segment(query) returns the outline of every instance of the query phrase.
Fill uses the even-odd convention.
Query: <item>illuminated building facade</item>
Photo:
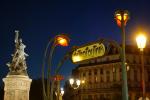
[[[74,90],[75,89],[71,88],[68,82],[66,82],[65,87],[65,89],[64,100],[121,100],[122,90],[122,73],[120,56],[118,53],[117,49],[113,47],[111,47],[110,51],[107,55],[103,57],[85,61],[84,62],[80,62],[78,66],[72,71],[72,77],[77,78],[81,80],[85,80],[85,84],[81,84],[79,88]],[[137,47],[131,46],[126,46],[126,62],[128,85],[129,96],[129,100],[138,100],[138,98],[142,96],[142,89],[141,66],[141,56],[139,51]],[[145,48],[144,53],[144,60],[146,87],[146,96],[150,98],[150,50],[149,48]]]

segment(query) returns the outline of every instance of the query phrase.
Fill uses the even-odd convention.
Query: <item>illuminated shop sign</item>
[[[103,43],[95,43],[93,44],[81,47],[75,50],[72,54],[72,61],[73,63],[77,63],[81,61],[88,60],[94,58],[103,56],[105,53],[105,47]]]

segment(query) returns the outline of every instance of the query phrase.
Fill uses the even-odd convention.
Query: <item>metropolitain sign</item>
[[[94,58],[100,57],[104,55],[105,53],[105,47],[103,43],[93,43],[93,44],[85,46],[83,46],[79,48],[77,48],[74,52],[73,50],[72,57],[72,62],[75,63],[76,63],[87,60]]]

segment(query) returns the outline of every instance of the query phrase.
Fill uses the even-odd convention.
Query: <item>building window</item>
[[[94,77],[94,83],[97,83],[97,77],[98,76]]]
[[[139,64],[141,64],[141,59],[139,59]]]
[[[110,94],[107,94],[106,96],[106,100],[110,100]]]
[[[100,77],[100,82],[103,82],[103,77]]]
[[[110,80],[110,73],[111,72],[107,71],[106,72],[107,77],[106,75],[106,81],[109,82]]]
[[[98,100],[99,99],[97,94],[96,96],[95,94],[94,99],[94,100]]]
[[[113,67],[113,81],[116,81],[116,67]]]
[[[148,59],[148,64],[150,64],[150,59]]]
[[[140,68],[140,79],[142,82],[142,70]]]
[[[145,64],[148,65],[149,63],[149,57],[145,57],[147,58],[143,60],[145,60]]]
[[[83,77],[87,76],[86,75],[86,73],[83,73]]]
[[[100,94],[100,100],[104,100],[104,95],[102,94]]]
[[[133,63],[136,64],[136,56],[134,56]]]
[[[150,69],[148,72],[148,82],[150,82]]]
[[[122,69],[120,68],[119,70],[121,74],[122,70]]]
[[[100,70],[100,74],[103,74],[103,69],[101,68]]]
[[[130,69],[127,73],[127,78],[129,82],[130,80]]]
[[[91,76],[91,71],[89,71],[89,76]]]
[[[126,59],[126,63],[129,63],[129,59]]]
[[[122,79],[122,69],[121,68],[119,69],[120,73],[119,71],[120,77],[120,82]]]
[[[147,56],[147,64],[150,64],[149,59]]]
[[[109,57],[108,58],[107,56],[106,61],[109,61]]]
[[[83,100],[88,100],[88,95],[84,95],[82,96]]]
[[[110,80],[110,76],[107,76],[106,79],[107,82],[111,81]]]
[[[88,100],[92,100],[92,95],[88,95]]]
[[[89,84],[92,84],[92,80],[89,76]]]
[[[111,72],[107,71],[106,74],[109,74]]]
[[[94,75],[97,75],[97,70],[95,69],[94,71]]]
[[[137,81],[138,81],[137,76],[137,70],[134,70],[134,80]]]

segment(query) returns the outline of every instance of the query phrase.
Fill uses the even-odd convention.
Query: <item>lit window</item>
[[[97,83],[97,77],[94,77],[94,82]]]

